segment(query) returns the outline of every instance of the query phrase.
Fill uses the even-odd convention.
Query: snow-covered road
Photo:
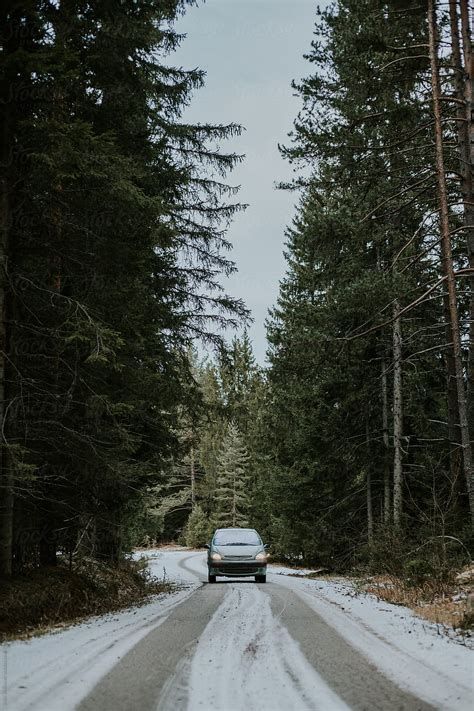
[[[14,642],[1,645],[2,661],[0,708],[6,711],[65,711],[76,708],[86,711],[118,711],[124,709],[163,711],[253,711],[303,711],[307,709],[426,709],[431,707],[459,711],[473,708],[473,652],[458,641],[439,634],[436,627],[417,618],[408,610],[381,602],[369,595],[355,595],[350,584],[294,577],[284,568],[271,567],[266,586],[243,580],[207,585],[205,554],[181,549],[164,549],[147,552],[151,571],[159,577],[166,576],[182,584],[184,589],[171,596],[164,596],[140,608],[92,619],[87,622],[25,642]]]

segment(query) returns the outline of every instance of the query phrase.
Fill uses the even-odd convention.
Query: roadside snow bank
[[[151,574],[161,580],[171,581],[179,585],[198,584],[207,579],[207,568],[204,554],[200,552],[193,552],[188,549],[181,547],[172,548],[168,547],[160,549],[151,549],[143,551],[138,551],[134,553],[134,559],[146,558],[148,562],[148,567]],[[193,562],[197,560],[197,564]]]
[[[0,708],[4,711],[24,711],[34,709],[38,711],[63,711],[74,708],[92,689],[99,680],[142,638],[163,622],[177,605],[194,592],[199,585],[196,576],[192,577],[178,567],[179,556],[170,551],[166,553],[165,559],[159,551],[150,551],[145,554],[150,560],[150,569],[153,575],[169,578],[186,586],[172,595],[161,595],[143,606],[116,613],[93,618],[64,630],[56,631],[28,640],[3,643],[0,647],[2,670],[0,685]]]
[[[270,575],[274,582],[289,587],[298,594],[342,636],[369,659],[379,669],[401,687],[440,708],[459,711],[473,708],[474,692],[473,678],[474,666],[474,656],[466,641],[462,645],[459,638],[453,639],[440,632],[436,625],[418,617],[407,608],[380,601],[373,595],[356,592],[354,586],[349,583],[324,580],[312,580],[286,575],[280,567],[275,574],[272,567]]]

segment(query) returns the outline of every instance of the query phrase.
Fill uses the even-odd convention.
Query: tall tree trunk
[[[403,476],[402,455],[403,413],[402,378],[402,337],[400,313],[400,304],[397,298],[394,304],[393,313],[393,367],[394,371],[393,380],[393,440],[394,454],[393,483],[393,519],[395,527],[399,528],[401,524]]]
[[[9,206],[8,183],[6,172],[6,164],[3,160],[6,140],[3,140],[1,163],[3,170],[0,180],[0,423],[2,434],[5,430],[5,422],[7,415],[6,358],[8,340],[6,310],[7,288],[7,259],[9,223]],[[4,434],[3,433],[0,441],[0,578],[6,578],[12,575],[13,521],[13,470],[6,455],[6,442]],[[6,131],[4,126],[4,138]],[[4,106],[7,112],[8,107]]]
[[[195,488],[196,484],[195,473],[195,459],[194,440],[194,436],[192,433],[192,441],[190,451],[190,468],[191,490],[191,499],[192,511],[194,511],[196,504],[196,495]]]
[[[445,337],[447,345],[445,356],[446,377],[448,428],[449,452],[449,458],[451,481],[454,482],[458,475],[460,460],[460,441],[459,418],[457,388],[455,360],[450,323],[451,320],[450,313],[449,297],[447,293],[443,295],[443,309],[445,324]]]
[[[461,52],[459,29],[458,0],[449,0],[452,59],[455,95],[457,102],[456,116],[459,162],[460,186],[463,204],[464,224],[468,258],[470,268],[474,268],[474,188],[473,184],[474,144],[474,118],[472,114],[473,75],[471,38],[469,22],[469,9],[467,5],[467,0],[460,0],[461,22],[463,41],[463,51]],[[474,423],[474,275],[469,280],[470,293],[469,300],[469,344],[468,367],[468,422],[471,431]]]
[[[56,532],[54,524],[54,502],[43,500],[41,507],[41,530],[39,546],[39,562],[42,567],[57,566],[57,548],[58,546]]]
[[[0,86],[0,99],[3,110],[0,125],[0,259],[0,423],[2,434],[0,441],[0,578],[8,578],[12,574],[13,526],[13,491],[14,479],[13,469],[7,457],[5,431],[7,412],[7,384],[6,380],[8,337],[7,310],[9,233],[11,220],[10,207],[10,189],[13,152],[12,123],[13,102],[11,93],[16,87],[14,82],[17,78],[15,70],[11,68],[3,74]],[[0,14],[0,26],[6,39],[3,46],[4,55],[12,54],[16,51],[18,43],[18,28],[15,24],[11,3],[5,3]]]
[[[388,401],[388,391],[387,372],[385,356],[382,356],[382,375],[381,379],[382,387],[382,433],[384,452],[383,483],[383,519],[385,524],[388,525],[391,518],[391,511],[390,507],[391,503],[390,488],[390,473],[391,469],[390,464],[389,424]]]
[[[464,93],[466,103],[465,107],[466,115],[465,114],[469,137],[468,145],[470,156],[471,189],[472,191],[472,168],[474,164],[474,117],[473,113],[474,109],[474,56],[472,46],[471,24],[470,11],[468,0],[460,0],[461,22],[463,46],[465,86]],[[474,205],[470,203],[471,214],[474,214]]]
[[[451,337],[455,365],[456,381],[461,442],[463,454],[463,469],[469,494],[471,520],[474,525],[474,488],[472,462],[472,452],[469,434],[466,394],[464,380],[456,289],[451,243],[448,200],[446,182],[444,159],[441,105],[440,97],[441,93],[438,63],[438,45],[436,12],[434,0],[428,0],[428,13],[429,45],[435,133],[436,165],[440,219],[443,271],[446,281],[448,293]]]
[[[94,554],[96,558],[112,565],[117,565],[120,561],[122,550],[122,544],[120,512],[110,500],[96,518],[95,525],[95,539]],[[53,552],[51,548],[52,557],[48,564],[52,565],[56,565],[56,547]]]
[[[366,425],[366,440],[367,454],[366,477],[366,490],[367,512],[367,535],[369,544],[373,543],[374,522],[373,515],[372,484],[371,469],[370,465],[371,461],[369,424],[367,420]]]
[[[57,566],[58,532],[56,478],[54,472],[50,471],[43,481],[42,490],[44,500],[41,507],[41,525],[42,533],[40,543],[40,564],[46,566]],[[49,258],[50,280],[50,288],[52,292],[61,295],[62,285],[63,217],[62,213],[63,187],[60,178],[51,185],[51,205],[49,218],[52,240],[52,246]],[[52,297],[52,303],[56,306],[58,318],[54,318],[54,325],[51,331],[51,354],[54,364],[54,368],[51,374],[50,388],[59,402],[61,397],[60,388],[60,354],[58,340],[58,335],[61,325],[60,321],[59,300]],[[57,11],[54,16],[53,26],[55,35],[55,45],[63,51],[67,45],[67,40],[70,24],[71,4],[61,0],[57,5]],[[52,118],[59,122],[64,120],[65,114],[63,89],[57,76],[52,97]],[[109,547],[113,561],[115,562],[115,529],[112,524],[110,535],[111,543]]]
[[[236,526],[236,515],[237,511],[236,500],[236,477],[234,473],[233,478],[233,488],[232,509],[232,526]]]

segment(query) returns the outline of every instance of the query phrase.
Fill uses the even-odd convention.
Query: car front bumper
[[[267,570],[267,566],[259,561],[245,561],[233,562],[224,560],[218,562],[214,561],[208,563],[209,575],[218,575],[230,577],[245,577],[257,575],[265,575]]]

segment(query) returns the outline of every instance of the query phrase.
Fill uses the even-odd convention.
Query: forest
[[[467,0],[336,0],[324,10],[315,9],[313,42],[302,48],[308,72],[292,84],[301,106],[289,136],[281,138],[280,152],[294,170],[294,180],[277,187],[294,192],[297,209],[286,233],[286,273],[266,324],[268,344],[267,364],[257,364],[247,329],[252,317],[245,304],[222,285],[235,268],[226,231],[234,215],[244,208],[231,181],[231,169],[245,157],[226,150],[226,140],[242,132],[238,124],[187,123],[182,117],[193,95],[204,83],[204,69],[183,69],[172,62],[182,38],[174,25],[192,0],[6,0],[1,4],[0,389],[0,580],[33,570],[75,565],[84,556],[115,567],[133,547],[173,541],[200,548],[216,526],[253,526],[269,541],[274,559],[318,565],[328,571],[367,570],[419,576],[468,563],[474,523],[474,64],[471,40],[472,11]]]

